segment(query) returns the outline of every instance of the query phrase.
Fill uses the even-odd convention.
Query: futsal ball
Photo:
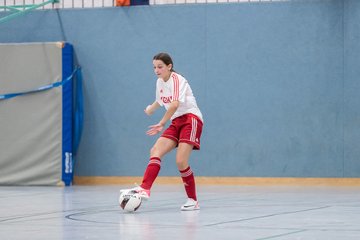
[[[139,209],[140,206],[142,202],[142,200],[140,196],[137,192],[133,191],[127,191],[129,192],[124,192],[120,194],[119,201],[120,207],[124,210],[128,212],[133,212]]]

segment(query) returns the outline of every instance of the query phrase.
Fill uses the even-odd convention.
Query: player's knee
[[[187,161],[185,161],[181,159],[176,159],[176,164],[179,170],[182,170],[188,167],[188,165]]]
[[[156,146],[153,146],[150,150],[150,156],[157,156],[158,155],[158,151]]]

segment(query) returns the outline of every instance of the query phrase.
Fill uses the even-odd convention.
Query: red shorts
[[[171,125],[165,130],[161,136],[167,138],[171,139],[178,143],[182,143],[181,142],[190,144],[194,146],[193,149],[198,151],[200,148],[200,139],[202,131],[203,124],[201,120],[197,116],[193,114],[186,114],[176,118],[172,120]]]

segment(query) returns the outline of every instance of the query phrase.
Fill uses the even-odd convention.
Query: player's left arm
[[[171,118],[178,108],[180,103],[179,102],[177,99],[176,101],[172,101],[169,106],[163,117],[158,124],[152,125],[148,127],[150,128],[147,132],[147,134],[151,136],[156,134],[162,131],[165,125]]]
[[[180,101],[172,101],[169,106],[168,109],[161,120],[160,120],[159,124],[163,126],[167,123],[167,121],[171,119],[171,118],[178,108],[180,103],[178,102]]]

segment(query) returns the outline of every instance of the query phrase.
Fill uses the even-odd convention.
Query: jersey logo
[[[166,103],[171,103],[172,99],[172,96],[168,96],[170,97],[163,97],[159,98],[161,99],[163,103],[168,104]]]
[[[163,93],[163,89],[162,90],[161,88],[160,93]]]

